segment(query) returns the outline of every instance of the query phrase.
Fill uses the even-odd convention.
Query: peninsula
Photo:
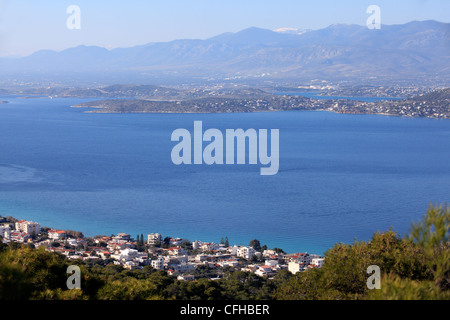
[[[220,94],[220,91],[211,91],[181,92],[176,95],[172,95],[170,100],[164,96],[138,97],[130,99],[106,99],[78,104],[72,107],[85,108],[91,108],[86,113],[219,113],[242,112],[291,111],[328,111],[340,113],[365,114],[376,114],[396,116],[421,117],[450,119],[450,88],[421,93],[405,98],[385,99],[377,97],[377,93],[372,93],[373,101],[368,97],[355,97],[343,98],[336,96],[327,96],[327,91],[320,91],[316,96],[310,97],[287,93],[272,93],[256,89],[245,94],[239,90],[227,92],[227,94]]]
[[[223,83],[211,85],[194,85],[174,87],[167,87],[152,85],[119,84],[92,88],[51,86],[47,87],[11,88],[2,90],[5,94],[19,95],[23,98],[49,97],[54,98],[75,98],[92,99],[92,101],[72,105],[73,108],[85,108],[85,113],[213,113],[293,111],[326,111],[340,113],[363,114],[378,114],[382,115],[450,119],[450,88],[435,87],[363,86],[346,86],[341,83],[325,82],[319,85],[313,84],[291,86],[253,86],[236,83]]]

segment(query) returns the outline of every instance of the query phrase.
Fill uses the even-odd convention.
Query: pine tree
[[[249,246],[254,248],[256,251],[260,251],[261,249],[260,241],[256,239],[252,239],[254,240],[250,241]]]
[[[225,247],[229,247],[229,241],[227,235],[225,238],[224,245]]]

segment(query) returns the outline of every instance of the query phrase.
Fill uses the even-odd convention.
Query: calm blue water
[[[441,203],[450,201],[450,120],[400,118],[371,115],[347,115],[324,112],[285,112],[238,114],[88,114],[68,106],[87,100],[79,99],[17,99],[0,96],[11,103],[0,105],[0,214],[37,221],[46,226],[83,231],[88,236],[126,232],[134,235],[154,232],[204,241],[218,241],[227,235],[232,244],[248,244],[254,237],[270,247],[280,247],[290,252],[322,253],[335,243],[369,239],[373,232],[391,227],[402,233],[407,232],[411,221],[422,217],[430,203]],[[171,162],[170,153],[175,143],[170,141],[171,132],[178,128],[193,129],[193,120],[202,120],[204,129],[251,128],[280,129],[280,172],[274,176],[259,175],[260,165],[176,166]]]

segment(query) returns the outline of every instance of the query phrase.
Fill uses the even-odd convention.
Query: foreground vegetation
[[[449,247],[450,209],[445,207],[430,207],[422,221],[412,224],[409,236],[401,238],[393,230],[375,233],[370,241],[350,244],[337,244],[325,253],[325,263],[322,268],[310,270],[293,275],[287,271],[281,271],[273,279],[261,278],[252,273],[229,271],[223,279],[216,280],[200,279],[196,281],[180,281],[148,266],[142,269],[129,271],[113,264],[102,266],[79,261],[67,261],[61,255],[15,243],[0,246],[0,299],[79,299],[120,300],[153,299],[215,300],[222,299],[245,300],[262,300],[381,299],[450,299],[450,252]],[[68,276],[66,269],[71,264],[78,264],[81,269],[81,289],[68,290],[66,284]],[[371,265],[379,265],[382,274],[380,290],[369,290],[366,285],[368,276],[367,267]],[[206,268],[197,270],[199,274],[206,274],[210,271]]]

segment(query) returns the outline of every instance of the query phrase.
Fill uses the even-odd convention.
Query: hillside
[[[437,104],[445,105],[449,106],[450,104],[450,88],[446,88],[446,89],[439,90],[428,93],[421,95],[418,96],[411,99],[413,101],[426,101],[433,102]]]
[[[450,83],[450,24],[433,21],[415,22],[399,25],[383,25],[381,30],[369,30],[365,27],[356,25],[333,25],[323,29],[299,34],[280,33],[258,28],[251,28],[235,33],[227,33],[204,40],[186,39],[111,50],[93,46],[81,46],[61,51],[43,50],[21,59],[4,58],[0,59],[0,67],[2,71],[0,78],[43,75],[65,79],[73,79],[80,75],[88,74],[92,81],[100,78],[105,81],[132,80],[156,78],[223,79],[235,80],[244,79],[309,79],[325,78],[331,80],[373,80],[388,81],[409,80],[423,83],[429,80]]]

